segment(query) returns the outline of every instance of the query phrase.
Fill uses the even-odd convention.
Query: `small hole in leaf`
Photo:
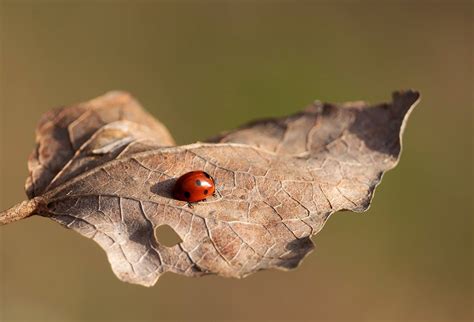
[[[169,247],[175,246],[176,245],[182,242],[182,240],[178,234],[168,225],[161,225],[155,229],[155,237],[159,244]]]

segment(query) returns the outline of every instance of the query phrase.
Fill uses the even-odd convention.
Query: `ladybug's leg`
[[[213,194],[214,197],[216,197],[216,193],[220,198],[223,198],[219,190],[216,188]]]
[[[192,209],[194,208],[193,204],[191,202],[187,202],[188,207]]]
[[[218,181],[217,179],[213,179],[214,181],[215,190],[214,191],[213,195],[215,198],[217,193],[221,199],[222,197],[222,196],[218,189],[217,188]]]

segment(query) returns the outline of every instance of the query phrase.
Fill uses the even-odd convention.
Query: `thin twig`
[[[37,213],[38,209],[40,203],[38,197],[33,199],[24,201],[14,206],[7,210],[0,213],[0,226],[8,224],[28,217]]]

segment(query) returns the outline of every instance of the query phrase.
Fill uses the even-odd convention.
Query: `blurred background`
[[[363,214],[335,213],[320,234],[313,238],[317,248],[294,272],[263,271],[240,281],[212,276],[196,279],[166,273],[152,289],[120,282],[113,274],[103,251],[95,243],[44,218],[32,218],[0,228],[0,321],[181,320],[342,320],[472,320],[473,294],[472,186],[473,36],[473,1],[307,1],[294,2],[256,1],[55,1],[2,1],[0,7],[1,30],[0,173],[0,210],[24,200],[23,184],[27,174],[26,159],[34,145],[34,127],[42,113],[53,107],[84,101],[114,89],[129,90],[154,115],[167,125],[179,144],[192,143],[256,118],[285,115],[298,111],[316,99],[333,102],[363,99],[372,102],[389,101],[392,90],[412,88],[422,91],[422,100],[410,118],[404,136],[404,151],[398,168],[386,174],[369,211]]]

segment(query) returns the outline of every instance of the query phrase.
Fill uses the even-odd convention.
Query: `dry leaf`
[[[243,277],[259,270],[273,268],[286,269],[295,268],[314,247],[310,237],[320,231],[330,214],[340,210],[363,211],[368,208],[375,188],[384,172],[396,166],[401,150],[400,138],[408,114],[419,99],[417,91],[394,92],[392,103],[370,106],[363,102],[354,102],[337,105],[316,102],[298,114],[283,118],[258,121],[211,139],[207,142],[175,147],[172,137],[164,126],[145,112],[128,93],[112,92],[86,103],[51,111],[42,118],[37,129],[37,148],[29,159],[30,175],[25,186],[29,199],[0,214],[0,220],[3,224],[35,214],[50,218],[97,242],[106,252],[113,270],[121,280],[147,286],[154,285],[161,274],[168,271],[189,276],[212,274],[233,277]],[[174,182],[181,174],[192,170],[203,170],[215,177],[220,194],[190,208],[187,203],[173,199],[171,193]],[[154,230],[161,225],[170,225],[183,241],[170,247],[158,242]]]

